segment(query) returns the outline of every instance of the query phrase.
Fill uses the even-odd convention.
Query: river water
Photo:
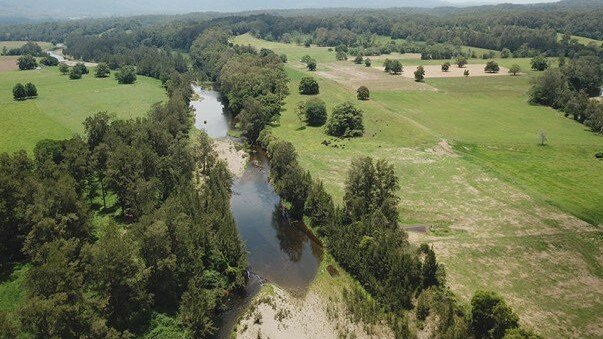
[[[303,295],[316,275],[322,256],[322,247],[309,236],[303,224],[291,223],[281,208],[280,199],[274,190],[268,179],[270,170],[267,159],[263,152],[258,149],[252,155],[243,175],[235,180],[232,187],[231,208],[240,235],[246,247],[249,265],[249,283],[243,295],[233,297],[228,303],[228,309],[222,316],[218,338],[228,338],[237,319],[264,282],[270,282],[296,295]],[[226,138],[231,120],[225,115],[217,92],[204,90],[197,86],[192,86],[199,99],[190,103],[195,110],[195,126],[206,131],[213,139]]]

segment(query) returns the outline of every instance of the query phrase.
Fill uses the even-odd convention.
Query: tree
[[[544,56],[540,55],[531,59],[531,68],[534,70],[538,71],[542,71],[546,70],[549,66],[548,60],[544,57]]]
[[[423,262],[422,268],[422,272],[423,288],[426,289],[432,286],[439,286],[438,273],[439,266],[437,262],[435,253],[432,248],[428,248],[425,254],[425,258]]]
[[[251,98],[246,100],[243,105],[243,109],[240,114],[240,124],[243,136],[245,137],[250,144],[255,144],[258,138],[260,133],[270,121],[270,117],[266,113],[261,104],[258,100],[252,99]]]
[[[385,59],[384,64],[384,70],[386,73],[390,73],[391,72],[392,64],[393,60],[387,59]]]
[[[69,72],[69,66],[64,63],[61,63],[59,66],[59,71],[60,71],[62,75],[67,75]]]
[[[14,86],[13,91],[13,98],[16,100],[22,100],[26,98],[27,96],[27,92],[24,85],[20,83],[18,83]]]
[[[600,94],[600,90],[603,78],[603,71],[601,67],[602,65],[598,58],[594,56],[583,56],[576,59],[572,60],[562,69],[566,77],[571,90],[578,92],[583,91],[591,96],[597,96]]]
[[[309,61],[308,61],[307,65],[307,69],[310,71],[315,71],[317,67],[317,64],[315,60],[313,59]]]
[[[336,59],[340,61],[347,60],[348,57],[347,56],[346,52],[342,51],[344,50],[340,50],[336,52]]]
[[[468,63],[467,59],[464,57],[458,57],[456,61],[456,65],[460,68],[461,68],[465,67]]]
[[[465,70],[463,75],[466,77],[468,77],[470,75],[469,70]]]
[[[312,126],[322,126],[327,120],[327,112],[326,105],[324,101],[318,98],[312,98],[301,104],[299,109],[303,110],[303,115],[307,123]]]
[[[317,228],[319,232],[323,232],[325,228],[332,219],[335,208],[331,197],[325,190],[322,181],[318,180],[314,180],[310,186],[305,204],[305,213],[310,219],[311,226]]]
[[[326,130],[327,134],[338,137],[353,137],[362,136],[364,132],[363,117],[363,111],[357,108],[350,102],[345,102],[335,107],[331,115],[331,117],[327,125]]]
[[[449,62],[445,62],[445,63],[441,65],[441,68],[442,72],[448,72],[450,67],[451,66]]]
[[[17,61],[18,62],[18,66],[20,70],[30,70],[35,69],[38,65],[36,59],[30,54],[19,57]]]
[[[282,63],[287,63],[288,61],[287,55],[285,54],[280,54],[279,57]]]
[[[41,61],[42,64],[46,66],[55,66],[59,65],[59,61],[56,58],[49,55],[46,55]]]
[[[488,338],[499,339],[504,337],[507,330],[519,327],[518,322],[518,317],[509,306],[507,306],[504,300],[494,292],[484,291],[477,291],[472,298],[471,303],[471,314],[470,327],[476,338]]]
[[[370,58],[366,58],[364,61],[365,67],[370,67],[372,66],[372,62],[371,62]]]
[[[558,69],[547,69],[538,77],[532,81],[532,87],[530,91],[530,102],[540,104],[557,108],[561,107],[561,99],[564,98],[569,89],[566,78],[562,71]]]
[[[189,281],[187,290],[182,296],[179,312],[180,318],[190,334],[191,338],[206,338],[215,333],[217,329],[213,321],[218,304],[221,291],[218,289],[211,289],[211,285],[209,286],[208,282],[204,281],[203,277],[195,276]]]
[[[81,79],[82,77],[81,69],[79,68],[74,67],[70,69],[69,76],[70,79],[73,80]]]
[[[105,227],[103,236],[90,248],[90,255],[92,262],[89,273],[93,278],[93,288],[106,302],[104,311],[107,315],[109,325],[119,330],[138,329],[142,327],[149,316],[151,297],[146,290],[149,272],[140,256],[138,246],[134,245],[136,241],[120,230],[116,224],[110,223]]]
[[[515,76],[522,71],[519,65],[515,64],[513,64],[509,69],[509,71],[508,71],[511,75]]]
[[[402,73],[403,69],[403,67],[400,61],[398,60],[394,60],[390,62],[390,64],[389,68],[391,73],[395,75]]]
[[[110,73],[110,71],[109,66],[105,63],[99,63],[96,68],[95,73],[95,77],[100,78],[108,77]]]
[[[512,55],[511,51],[507,48],[503,48],[501,52],[501,58],[508,58],[512,56]]]
[[[490,73],[498,73],[500,69],[498,64],[495,61],[491,60],[492,61],[488,61],[484,69],[485,72]]]
[[[424,80],[425,71],[423,66],[421,64],[420,67],[419,65],[414,73],[415,79],[415,81],[420,82]]]
[[[117,79],[119,84],[133,84],[135,83],[137,79],[135,67],[127,65],[121,68],[115,75],[116,79]]]
[[[77,63],[74,67],[74,68],[79,69],[80,73],[83,75],[89,74],[89,70],[84,63]]]
[[[24,87],[25,88],[26,96],[30,98],[37,97],[38,95],[37,89],[35,85],[31,83],[27,83]]]
[[[356,64],[362,64],[364,60],[362,55],[360,54],[359,54],[355,57],[354,62]]]
[[[319,94],[319,85],[317,81],[313,78],[311,77],[303,77],[300,82],[299,87],[299,93],[303,95],[314,95]]]
[[[365,86],[360,86],[357,90],[357,96],[358,100],[369,100],[370,94],[370,93],[369,89]]]

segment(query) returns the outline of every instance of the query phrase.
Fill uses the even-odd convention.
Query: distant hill
[[[328,1],[320,0],[249,0],[245,1],[237,0],[137,0],[64,0],[43,1],[35,0],[1,0],[0,5],[0,17],[29,18],[61,18],[91,16],[96,17],[141,14],[167,14],[184,13],[196,11],[218,11],[229,12],[265,9],[285,9],[308,8],[341,7],[385,8],[390,7],[413,7],[430,8],[442,6],[450,6],[451,3],[441,0],[375,0],[371,1],[359,0],[332,0]]]

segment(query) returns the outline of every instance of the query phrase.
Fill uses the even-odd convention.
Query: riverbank
[[[214,149],[217,153],[219,158],[226,163],[228,168],[235,177],[236,178],[240,178],[245,171],[246,166],[249,158],[249,154],[243,150],[242,145],[235,142],[234,140],[226,138],[220,139],[214,139]]]
[[[246,339],[265,338],[333,338],[348,337],[365,338],[369,337],[388,338],[394,338],[388,327],[381,324],[372,325],[361,322],[352,321],[348,307],[343,298],[343,291],[351,289],[356,283],[345,271],[340,268],[330,256],[325,255],[315,278],[304,295],[297,296],[273,284],[266,284],[253,300],[250,305],[240,318],[238,323],[233,332],[233,337]]]

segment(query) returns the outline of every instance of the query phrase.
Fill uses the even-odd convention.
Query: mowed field
[[[529,81],[536,73],[528,71],[529,59],[496,59],[502,67],[520,64],[526,73],[516,77],[510,76],[443,78],[427,78],[425,84],[406,83],[405,88],[380,88],[371,92],[371,101],[357,102],[353,88],[323,74],[336,64],[334,52],[327,58],[323,49],[316,49],[316,55],[326,61],[313,73],[303,70],[294,60],[287,65],[291,93],[279,123],[272,131],[277,137],[291,141],[296,147],[302,165],[324,181],[328,190],[341,202],[345,177],[351,158],[368,155],[391,160],[401,181],[400,221],[407,227],[427,228],[427,234],[409,232],[412,242],[430,242],[446,267],[450,286],[467,304],[475,289],[490,289],[501,293],[520,315],[523,322],[547,337],[572,337],[599,338],[603,336],[603,235],[600,225],[603,221],[603,162],[595,160],[594,154],[603,150],[603,136],[595,135],[553,109],[527,104]],[[298,80],[307,75],[316,76],[321,88],[320,98],[326,102],[329,110],[345,100],[351,100],[365,111],[365,137],[349,140],[335,140],[325,135],[323,128],[302,127],[295,113],[296,103],[307,98],[297,95]],[[314,48],[265,42],[245,36],[234,41],[273,49],[278,53],[313,54]],[[543,130],[549,141],[547,146],[538,146],[538,133]],[[419,64],[420,60],[401,60],[405,66]],[[341,64],[343,68],[359,67],[348,61]],[[323,140],[332,140],[331,146],[323,146]],[[429,64],[442,64],[441,60],[432,60]],[[349,82],[357,81],[350,72]],[[477,59],[469,63],[485,63]]]
[[[12,49],[21,47],[22,46],[28,42],[26,41],[0,41],[0,50],[1,50],[5,47],[8,49]],[[53,47],[53,44],[48,42],[35,42],[43,49],[49,49]]]
[[[0,152],[13,152],[23,149],[31,151],[40,139],[60,139],[69,138],[74,134],[83,132],[83,122],[86,117],[101,111],[106,111],[120,118],[134,118],[142,115],[148,111],[153,103],[162,101],[167,98],[159,80],[139,76],[136,85],[119,85],[113,76],[97,80],[93,75],[93,69],[80,80],[70,80],[68,76],[61,75],[57,67],[46,67],[41,70],[0,72]],[[25,83],[30,82],[36,85],[39,94],[38,98],[22,101],[14,101],[12,95],[12,89],[15,83]]]

